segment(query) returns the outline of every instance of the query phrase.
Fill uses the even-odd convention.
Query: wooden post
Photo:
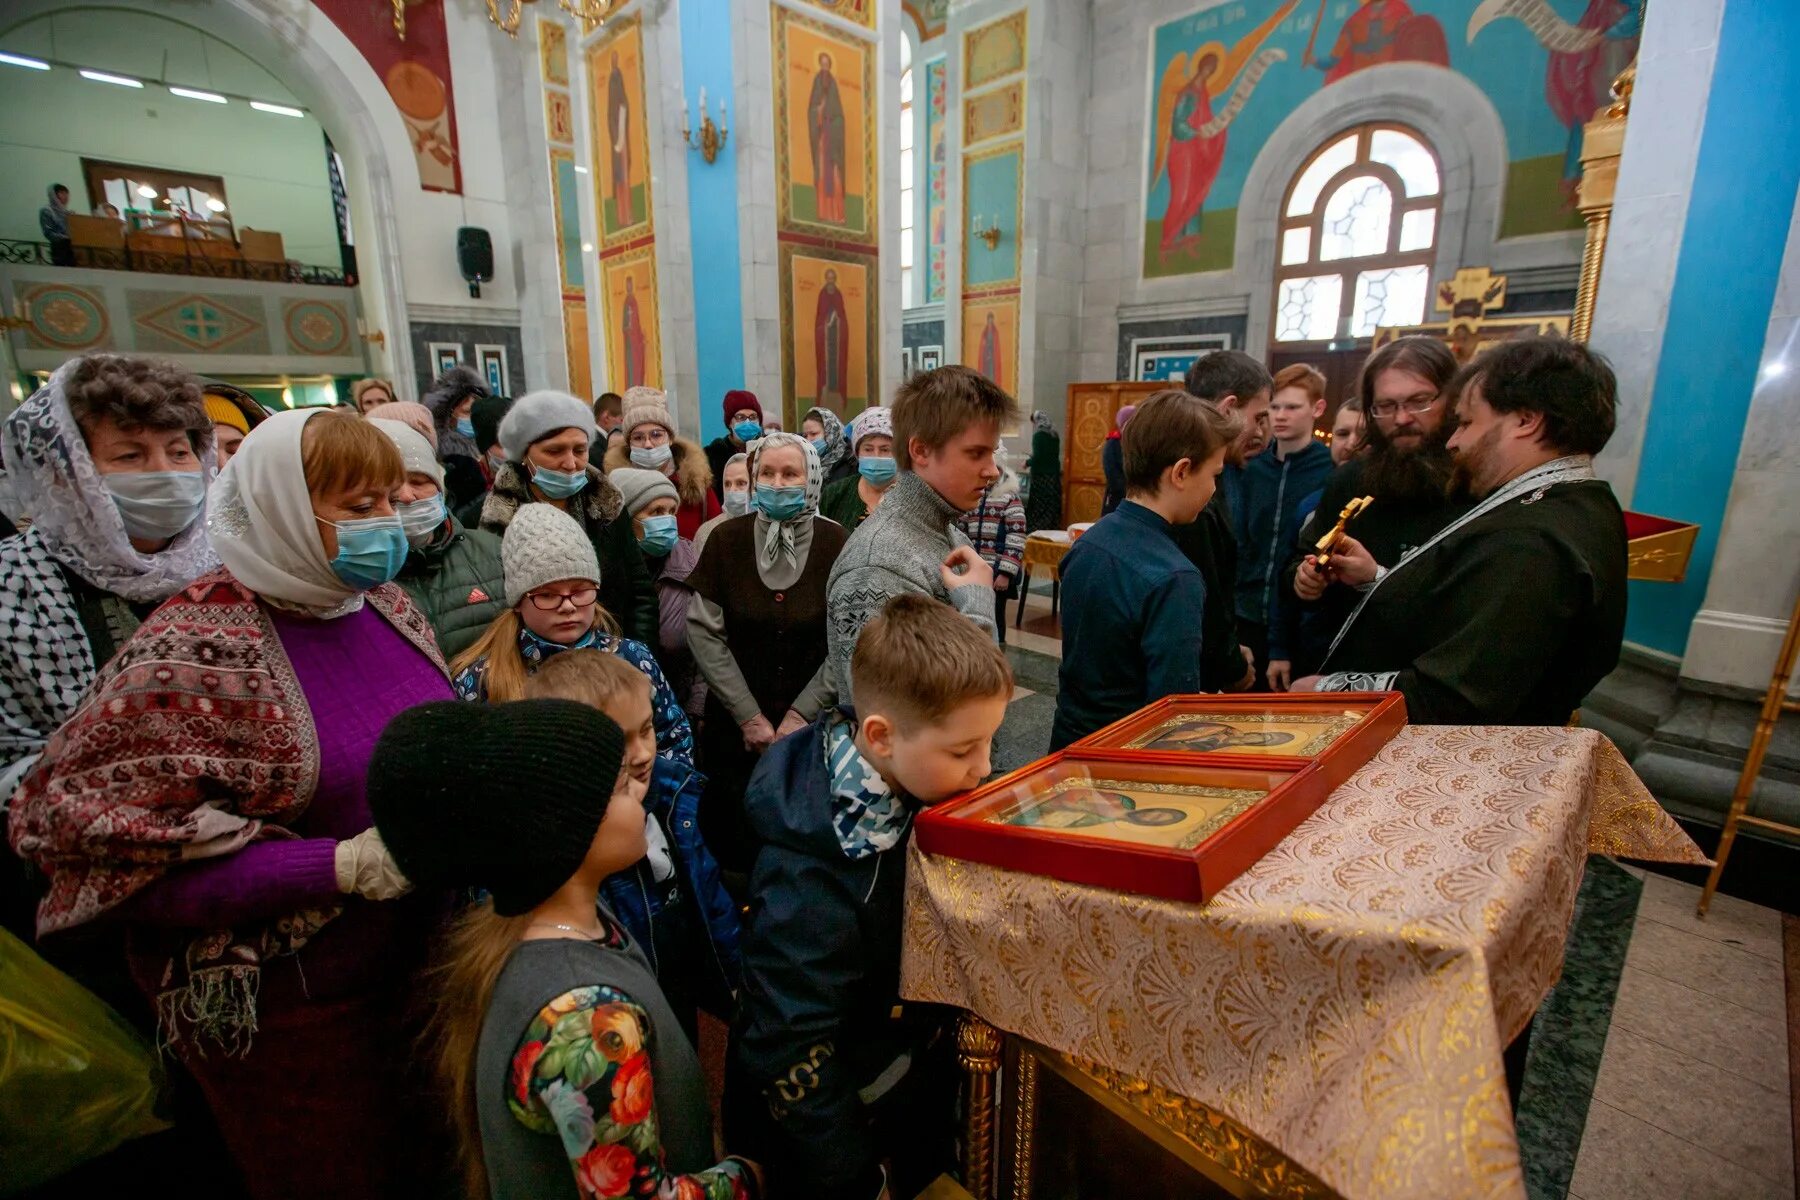
[[[965,1098],[964,1185],[976,1200],[995,1200],[997,1157],[995,1153],[995,1133],[997,1121],[995,1077],[998,1072],[1003,1041],[1000,1031],[966,1011],[958,1018],[957,1035],[958,1061],[967,1074],[967,1090]]]

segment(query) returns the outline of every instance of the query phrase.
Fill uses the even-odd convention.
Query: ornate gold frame
[[[965,228],[962,232],[962,289],[965,300],[990,290],[1015,288],[1020,284],[1022,268],[1022,233],[1024,174],[1024,141],[1020,139],[975,151],[965,152],[962,157],[961,196],[965,219],[971,219],[968,212],[970,206],[969,175],[974,164],[1010,156],[1016,157],[1012,238],[1012,271],[1007,277],[971,284],[968,278],[973,235]]]
[[[879,302],[880,296],[879,259],[872,254],[860,254],[849,250],[785,241],[779,244],[780,321],[783,334],[782,355],[782,402],[785,428],[798,430],[801,415],[793,410],[797,405],[795,389],[794,331],[792,261],[798,255],[854,265],[866,270],[867,300],[865,305],[866,339],[867,405],[880,404],[879,344]]]
[[[792,231],[870,247],[872,256],[879,241],[879,201],[876,165],[877,124],[872,118],[876,94],[874,71],[875,44],[852,35],[844,29],[805,16],[774,2],[772,28],[774,84],[773,90],[778,230]],[[797,25],[836,42],[860,55],[863,93],[863,223],[861,229],[799,220],[792,213],[792,181],[786,117],[789,95],[787,77],[789,30]]]

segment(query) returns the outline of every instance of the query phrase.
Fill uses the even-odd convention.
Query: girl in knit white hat
[[[593,648],[621,656],[650,679],[658,753],[693,767],[693,738],[688,718],[651,650],[642,642],[619,635],[617,622],[599,601],[602,575],[592,544],[575,519],[547,504],[527,504],[518,510],[501,541],[507,607],[489,626],[483,636],[450,664],[454,687],[461,699],[502,703],[523,698],[526,679],[547,659],[568,649]]]

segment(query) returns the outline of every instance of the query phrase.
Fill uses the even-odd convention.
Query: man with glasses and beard
[[[1617,665],[1626,610],[1627,550],[1622,512],[1609,486],[1595,477],[1591,458],[1605,446],[1615,426],[1616,380],[1605,360],[1585,347],[1554,336],[1501,342],[1461,370],[1452,385],[1457,421],[1447,444],[1454,459],[1455,481],[1476,503],[1392,568],[1379,564],[1357,539],[1345,539],[1333,556],[1332,570],[1371,581],[1327,657],[1323,675],[1297,681],[1294,691],[1399,690],[1416,723],[1564,725],[1594,685]]]
[[[1376,565],[1392,568],[1412,549],[1423,544],[1468,507],[1466,498],[1451,496],[1452,461],[1445,444],[1456,423],[1446,392],[1458,368],[1455,358],[1442,340],[1407,336],[1380,348],[1366,361],[1358,381],[1358,396],[1366,419],[1363,436],[1367,450],[1335,469],[1309,521],[1301,529],[1293,559],[1286,565],[1286,585],[1301,602],[1299,620],[1303,633],[1290,648],[1294,679],[1318,671],[1325,651],[1361,599],[1360,588],[1373,581],[1346,572],[1355,568],[1343,563],[1323,573],[1307,560],[1317,540],[1335,524],[1343,507],[1357,497],[1373,496],[1373,505],[1346,524],[1346,532],[1365,548]]]

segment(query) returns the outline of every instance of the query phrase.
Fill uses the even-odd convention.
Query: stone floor
[[[1626,864],[1595,858],[1589,864],[1565,961],[1564,976],[1536,1018],[1518,1116],[1521,1153],[1531,1200],[1781,1200],[1795,1197],[1795,1120],[1789,1037],[1800,1038],[1800,920],[1721,893],[1704,921],[1694,915],[1699,888]],[[1006,630],[1017,688],[998,746],[995,769],[1011,769],[1044,754],[1054,711],[1061,647],[1046,590],[1028,597],[1023,629]]]

